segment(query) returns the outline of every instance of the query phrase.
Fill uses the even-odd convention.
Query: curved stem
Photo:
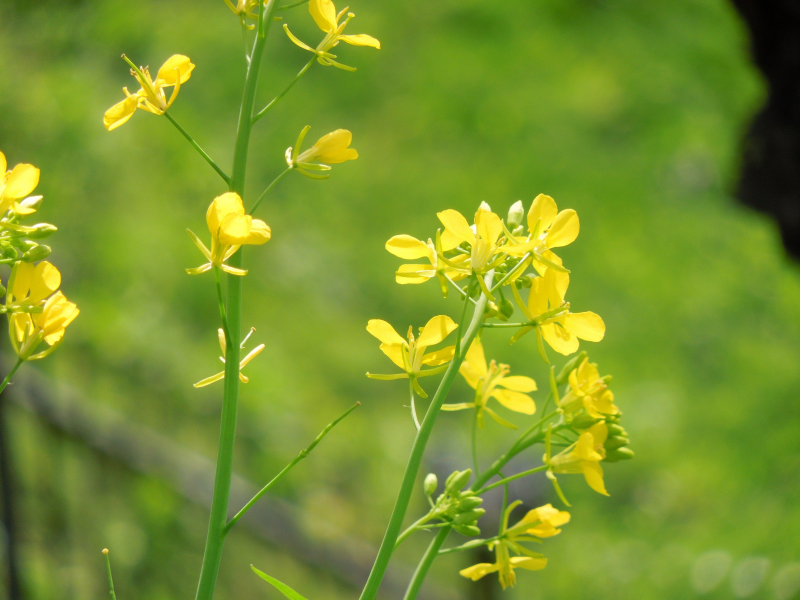
[[[299,72],[286,88],[282,91],[260,111],[252,118],[252,122],[254,123],[262,117],[282,99],[283,97],[299,80],[309,69],[317,58],[316,53]],[[291,5],[286,7],[281,7],[280,10],[293,7]],[[301,4],[306,2],[309,0],[305,0]]]
[[[210,157],[199,145],[177,122],[167,111],[162,114],[169,120],[207,162],[220,176],[224,180],[226,184],[230,184],[231,179]]]
[[[404,600],[414,600],[417,596],[431,565],[438,556],[440,549],[450,532],[451,526],[441,528],[431,543],[417,567],[404,596]]]
[[[374,600],[391,558],[413,490],[427,443],[442,405],[457,375],[463,359],[463,348],[468,348],[478,334],[488,300],[483,293],[475,309],[469,326],[463,337],[459,336],[456,346],[456,353],[447,370],[432,400],[415,439],[406,468],[396,503],[376,559],[362,594],[359,600]],[[493,271],[487,275],[487,284],[491,284]],[[460,328],[463,327],[463,316]],[[443,527],[442,531],[449,530]]]
[[[541,472],[547,469],[547,465],[542,465],[542,466],[532,469],[523,472],[500,480],[492,484],[475,491],[475,495],[480,495],[490,490],[500,486],[506,485],[510,482],[527,476],[536,473]]]
[[[293,168],[288,167],[278,175],[268,186],[262,193],[254,204],[249,213],[252,215],[266,196],[267,196],[271,189]]]
[[[395,544],[395,550],[399,547],[402,542],[411,534],[431,519],[431,510],[429,512],[406,529],[403,533],[399,535]]]
[[[2,393],[10,382],[12,377],[20,367],[24,361],[22,358],[18,358],[17,362],[15,364],[0,385],[0,393]]]

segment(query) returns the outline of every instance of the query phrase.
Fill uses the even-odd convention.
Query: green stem
[[[451,526],[442,528],[431,542],[422,559],[417,567],[404,596],[404,600],[414,600],[417,596],[431,565],[438,556],[441,547],[450,533]]]
[[[22,358],[18,358],[18,359],[14,366],[11,370],[7,375],[0,385],[0,393],[2,393],[10,382],[11,378],[16,372],[24,361]]]
[[[279,11],[286,10],[300,6],[309,2],[309,0],[299,0],[301,1],[288,5],[282,6],[277,9]]]
[[[216,267],[214,268],[216,281],[216,286],[219,308],[223,331],[227,347],[231,347],[232,342],[227,322],[226,310],[222,290],[220,276],[220,269]]]
[[[510,482],[547,469],[547,465],[542,465],[542,466],[522,472],[513,476],[507,477],[487,486],[475,491],[475,495],[480,495],[490,490],[500,486],[505,485]]]
[[[177,122],[167,111],[162,114],[164,114],[167,118],[189,142],[206,161],[220,176],[225,182],[225,183],[230,185],[231,179],[210,157],[199,145]]]
[[[488,328],[517,328],[522,327],[531,326],[530,323],[487,323],[482,326]]]
[[[252,215],[266,196],[267,196],[270,191],[293,167],[288,167],[283,171],[273,180],[259,197],[251,209],[249,213]]]
[[[472,434],[472,456],[473,460],[474,472],[475,476],[478,477],[480,473],[479,467],[477,447],[478,414],[478,410],[475,410],[473,421]]]
[[[456,353],[447,370],[430,404],[414,442],[394,509],[373,567],[359,600],[374,600],[389,564],[410,500],[426,447],[442,405],[457,375],[465,353],[460,350],[469,347],[480,330],[480,326],[488,299],[482,294],[473,314],[471,322],[463,337],[459,336]],[[493,271],[487,275],[487,284],[490,285],[493,277]],[[463,326],[463,317],[459,332]]]
[[[109,584],[109,591],[111,600],[116,600],[113,579],[111,569],[109,554],[109,550],[104,548],[103,552],[107,569],[107,573]]]
[[[299,462],[307,457],[320,441],[327,435],[329,431],[358,407],[362,404],[358,401],[344,413],[327,425],[308,447],[303,450],[282,470],[268,483],[229,521],[225,527],[225,532],[229,531],[235,524],[263,495]]]
[[[231,485],[238,405],[242,287],[242,277],[230,275],[228,281],[227,324],[231,342],[226,351],[225,376],[220,431],[220,439],[207,538],[196,596],[196,600],[212,600],[220,564],[223,545],[226,533],[228,505]],[[247,162],[257,84],[268,32],[278,0],[268,0],[264,6],[260,5],[258,29],[246,75],[234,150],[232,175],[229,181],[229,189],[244,199],[244,192]],[[242,252],[238,251],[231,257],[229,264],[237,269],[243,266]]]
[[[411,534],[431,519],[431,511],[407,528],[404,532],[399,535],[395,544],[395,550],[399,547],[402,542]]]
[[[526,253],[520,260],[499,282],[492,287],[490,291],[494,292],[496,290],[503,286],[508,280],[520,270],[520,268],[531,255],[531,253]]]
[[[252,118],[252,122],[254,123],[262,117],[282,99],[283,97],[299,80],[309,69],[317,58],[315,54],[302,69],[298,73],[288,86],[281,92],[260,111]],[[280,9],[291,8],[291,5],[286,7]]]

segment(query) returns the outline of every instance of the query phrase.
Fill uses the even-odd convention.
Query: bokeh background
[[[387,521],[414,433],[402,382],[375,382],[363,375],[390,367],[364,326],[369,318],[385,318],[402,330],[441,313],[457,315],[458,299],[442,300],[435,284],[398,287],[392,275],[399,261],[383,250],[384,241],[398,232],[428,238],[439,225],[434,213],[449,207],[470,215],[483,200],[503,215],[512,202],[544,192],[581,214],[582,235],[561,254],[572,270],[571,305],[603,315],[609,331],[601,345],[584,344],[612,382],[637,458],[606,468],[609,499],[593,493],[579,477],[560,479],[574,505],[572,522],[542,549],[551,560],[545,572],[523,573],[508,599],[800,598],[799,397],[800,273],[785,257],[774,224],[734,201],[741,137],[767,92],[750,59],[745,25],[725,0],[509,0],[505,2],[389,0],[354,4],[349,33],[369,33],[382,40],[382,50],[341,47],[340,60],[359,68],[355,74],[316,66],[258,126],[253,137],[248,191],[257,195],[282,168],[284,150],[308,123],[310,139],[339,127],[351,129],[360,160],[337,166],[328,182],[293,175],[280,182],[260,214],[274,229],[271,243],[248,251],[244,321],[267,350],[246,369],[252,381],[243,388],[235,469],[246,480],[263,484],[355,399],[364,404],[274,491],[283,511],[270,526],[242,525],[229,539],[218,586],[219,599],[279,597],[248,570],[251,562],[316,600],[356,597],[360,572],[327,560],[346,544],[367,567]],[[25,599],[103,598],[107,590],[100,549],[111,548],[119,598],[162,600],[193,597],[207,523],[202,491],[147,462],[159,442],[177,457],[215,457],[221,384],[196,391],[190,384],[218,370],[217,313],[211,277],[187,277],[182,270],[202,262],[184,229],[203,232],[205,207],[224,187],[166,120],[142,112],[115,133],[103,130],[102,115],[133,82],[119,54],[156,69],[172,53],[188,54],[198,66],[171,112],[227,170],[245,67],[239,25],[221,0],[5,0],[0,8],[0,147],[11,163],[32,162],[42,169],[40,218],[58,225],[52,259],[64,275],[63,289],[82,311],[56,355],[24,372],[14,393],[23,397],[27,381],[72,416],[72,430],[18,398],[6,407],[19,565]],[[468,465],[469,414],[443,414],[424,468],[441,476]],[[439,559],[426,586],[428,598],[500,598],[496,580],[471,584],[456,573],[481,557],[461,554]],[[277,27],[272,30],[259,98],[266,103],[308,59]],[[546,371],[529,336],[512,348],[503,332],[484,339],[493,355],[544,384]],[[543,476],[512,488],[528,506],[557,501]],[[281,14],[297,35],[311,42],[320,36],[304,6]],[[504,449],[513,437],[490,421],[480,440],[486,461]],[[429,538],[418,533],[396,555],[400,570],[416,562]],[[539,449],[513,463],[513,472],[539,463]],[[470,390],[459,380],[452,399],[468,400]],[[424,510],[419,492],[411,513]]]

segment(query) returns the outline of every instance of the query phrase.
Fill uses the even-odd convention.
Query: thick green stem
[[[226,533],[227,517],[231,484],[238,404],[241,318],[242,276],[228,276],[228,287],[227,325],[230,342],[226,351],[225,376],[218,456],[206,546],[195,600],[212,600],[221,559],[222,550]],[[239,117],[229,189],[244,199],[245,178],[254,106],[260,68],[269,30],[277,4],[277,0],[270,0],[260,9],[258,29],[247,71]],[[242,252],[238,251],[230,258],[229,265],[238,268],[242,267]]]
[[[359,600],[374,600],[391,558],[410,500],[428,440],[431,434],[442,405],[456,377],[467,350],[479,332],[488,298],[482,294],[475,308],[471,322],[467,330],[457,343],[457,352],[447,369],[439,386],[431,402],[414,442],[394,509],[373,567]],[[487,285],[491,285],[493,271],[487,277]]]
[[[447,526],[442,528],[431,542],[417,568],[404,596],[404,600],[414,600],[417,596],[431,565],[438,556],[441,547],[450,533],[451,527]]]

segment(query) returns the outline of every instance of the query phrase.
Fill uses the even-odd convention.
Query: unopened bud
[[[514,307],[513,303],[509,300],[505,298],[502,298],[499,304],[499,312],[507,318],[509,318],[513,315],[514,311]]]
[[[478,540],[473,540],[466,543],[458,547],[464,550],[472,549],[477,548],[485,544],[487,540],[481,539],[476,539]]]
[[[604,446],[608,451],[613,450],[627,445],[631,442],[627,437],[619,436],[611,436],[606,439]]]
[[[459,491],[468,483],[472,473],[472,469],[468,469],[460,472],[456,471],[448,478],[446,485],[446,491],[451,493],[454,492]]]
[[[460,500],[457,506],[458,510],[461,512],[474,509],[478,507],[483,503],[483,499],[479,497],[467,497]]]
[[[567,362],[559,373],[556,378],[556,383],[559,385],[563,385],[568,382],[569,374],[580,365],[587,356],[587,351],[582,351]]]
[[[535,277],[531,272],[527,274],[522,276],[517,279],[515,283],[519,289],[526,288],[531,288],[532,284]]]
[[[3,250],[2,254],[4,258],[16,259],[18,257],[18,253],[16,249],[10,246],[6,246]]]
[[[423,488],[425,495],[430,496],[435,493],[438,486],[438,480],[435,474],[431,473],[426,476],[424,481]]]
[[[587,429],[591,427],[600,421],[600,419],[597,419],[587,414],[583,413],[584,414],[580,414],[573,419],[570,424],[576,429],[583,430]]]
[[[471,537],[480,535],[481,531],[477,526],[471,525],[455,525],[454,527],[455,531],[465,536]]]
[[[23,261],[28,262],[35,262],[43,259],[50,255],[52,251],[50,247],[45,245],[37,245],[37,246],[27,251],[23,255]]]
[[[484,201],[482,201],[479,207],[479,210],[483,210],[486,211],[491,212],[492,210],[489,204]]]
[[[477,521],[486,512],[485,509],[479,508],[471,510],[458,514],[455,519],[456,524],[461,525],[466,525],[471,524]]]
[[[521,225],[524,217],[525,211],[524,206],[521,200],[519,200],[510,207],[508,214],[506,225],[512,231]]]
[[[622,447],[609,451],[606,456],[605,461],[610,462],[616,462],[622,460],[628,460],[634,458],[635,454],[630,448],[626,447]]]
[[[33,226],[34,231],[29,233],[28,237],[32,239],[43,239],[51,235],[57,231],[57,227],[51,224],[45,223],[41,223]]]
[[[626,430],[621,426],[617,424],[607,424],[608,434],[609,437],[614,436],[627,436]]]
[[[7,291],[5,287],[0,282],[0,296],[1,296],[5,295],[6,291]]]
[[[520,225],[513,230],[512,233],[515,236],[522,236],[524,232],[524,227]]]
[[[32,196],[25,199],[18,203],[20,206],[26,208],[36,210],[41,206],[43,200],[43,196],[40,195],[36,196]]]

